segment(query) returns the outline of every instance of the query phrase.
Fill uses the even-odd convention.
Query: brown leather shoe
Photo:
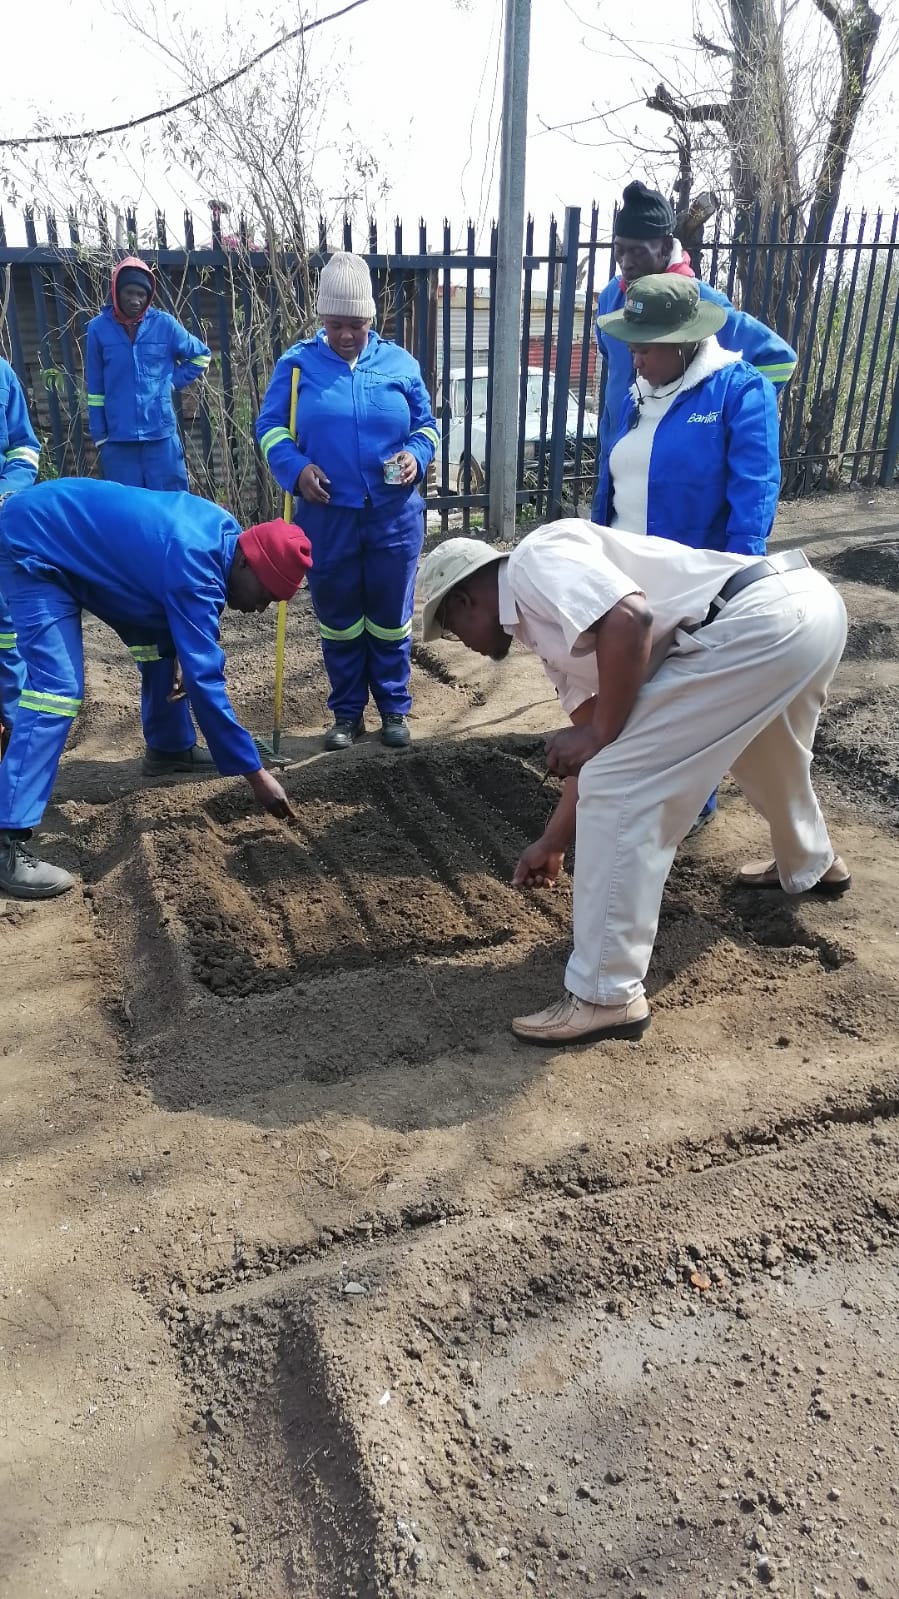
[[[776,861],[756,861],[745,864],[736,878],[739,886],[755,890],[778,890],[782,888]],[[845,862],[837,855],[832,864],[813,887],[806,891],[829,897],[838,897],[848,891],[851,886],[852,879]]]
[[[619,1006],[605,1006],[585,1001],[566,991],[562,999],[534,1014],[512,1019],[512,1032],[523,1041],[547,1045],[557,1045],[607,1039],[637,1039],[651,1023],[649,1009],[645,995]]]

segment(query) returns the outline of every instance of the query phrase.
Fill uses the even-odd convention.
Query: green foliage
[[[66,375],[64,371],[56,367],[40,369],[40,377],[48,391],[59,395],[64,392]]]
[[[46,438],[40,438],[41,448],[37,478],[38,483],[57,480],[60,475],[50,445],[50,441]]]

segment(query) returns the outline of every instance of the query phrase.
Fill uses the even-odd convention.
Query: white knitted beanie
[[[364,260],[355,254],[335,252],[320,273],[317,303],[318,317],[331,316],[373,319],[376,313],[369,269]]]

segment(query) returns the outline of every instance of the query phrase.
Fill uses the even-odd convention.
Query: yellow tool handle
[[[277,621],[273,729],[272,745],[275,753],[279,753],[282,718],[284,671],[286,640],[287,602],[281,601],[278,606]],[[289,429],[292,439],[296,442],[296,424],[300,370],[299,366],[295,366],[292,373],[289,421]],[[293,516],[293,495],[287,490],[284,497],[283,519],[291,523]]]

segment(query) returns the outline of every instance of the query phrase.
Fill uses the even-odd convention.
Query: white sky
[[[390,190],[378,220],[401,214],[410,243],[419,214],[424,215],[435,243],[444,214],[452,221],[455,239],[468,215],[483,225],[496,209],[496,148],[501,88],[500,44],[502,0],[468,0],[461,8],[450,0],[374,0],[314,36],[319,62],[333,52],[345,67],[345,90],[334,104],[332,136],[339,139],[346,123],[367,140]],[[636,50],[655,63],[677,42],[689,43],[692,11],[690,0],[641,0],[636,29],[626,6],[597,0],[533,0],[527,194],[542,239],[549,213],[597,199],[607,215],[628,176],[646,176],[668,189],[676,163],[636,158],[598,122],[575,130],[584,146],[559,133],[545,133],[542,126],[589,117],[593,109],[636,101],[657,82],[658,71],[614,51],[586,25],[602,16],[633,37]],[[51,114],[60,126],[84,126],[140,114],[185,91],[175,72],[131,34],[108,0],[40,0],[37,27],[33,8],[8,6],[3,26],[4,78],[0,125],[5,136],[30,130],[37,113]],[[854,209],[899,204],[896,98],[899,90],[895,67],[882,84],[845,194]],[[139,179],[119,161],[114,143],[93,172],[112,200],[135,200],[146,224],[157,202],[166,208],[174,238],[186,189],[173,189],[152,149]],[[227,70],[240,56],[233,37],[229,42],[222,0],[181,0],[181,15],[209,36],[209,59]],[[252,17],[253,35],[262,45],[295,20],[289,5],[274,1],[270,15]],[[616,126],[640,127],[645,142],[663,143],[664,120],[637,107],[623,113]],[[327,14],[340,0],[309,0],[312,14]],[[198,241],[205,232],[198,203]],[[154,0],[142,0],[149,17]]]

